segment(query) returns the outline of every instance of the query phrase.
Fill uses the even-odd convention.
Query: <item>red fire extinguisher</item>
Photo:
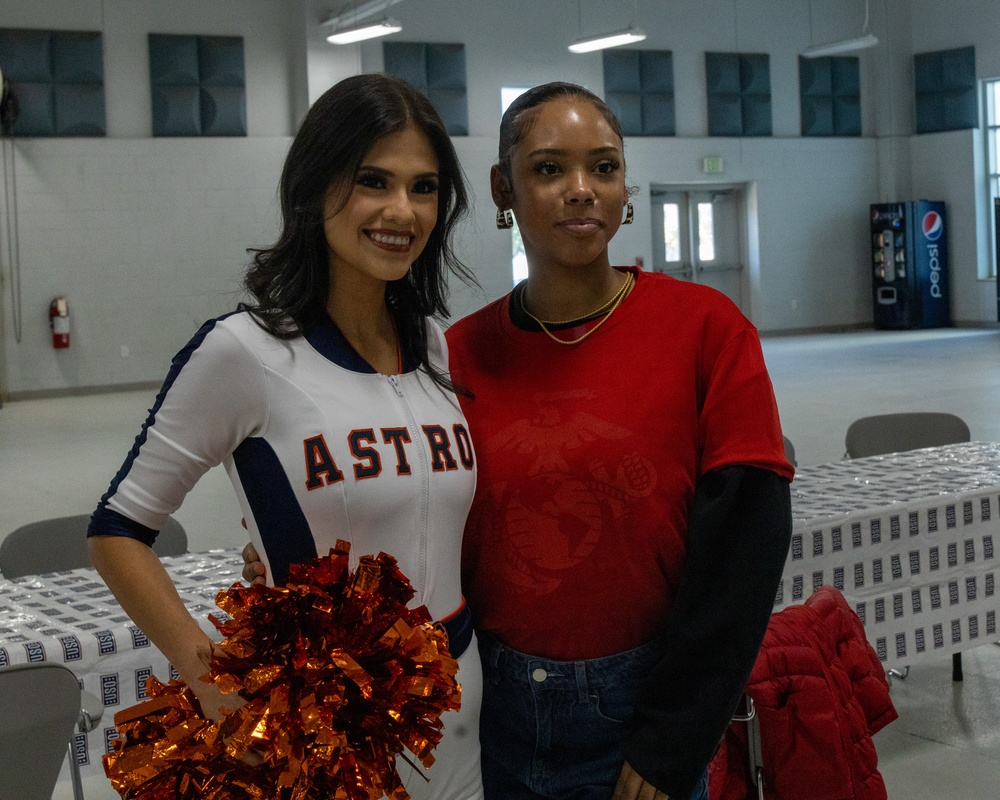
[[[49,311],[50,323],[52,330],[52,344],[54,349],[64,349],[70,347],[70,321],[67,300],[63,297],[56,297],[51,302]]]

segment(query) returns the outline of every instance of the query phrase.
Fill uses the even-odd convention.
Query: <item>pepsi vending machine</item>
[[[947,269],[947,234],[944,202],[920,200],[908,202],[871,205],[874,323],[877,329],[901,329],[945,327],[950,325],[950,314]]]

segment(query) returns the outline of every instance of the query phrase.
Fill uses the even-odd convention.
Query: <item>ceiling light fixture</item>
[[[640,29],[633,26],[624,30],[578,39],[567,47],[572,53],[585,53],[624,45],[645,40],[647,35]]]
[[[806,58],[813,58],[846,54],[855,52],[875,46],[879,43],[878,38],[872,34],[867,34],[854,38],[835,42],[823,45],[813,46],[806,49],[800,54]]]
[[[402,0],[370,0],[359,5],[355,0],[341,11],[328,17],[321,25],[336,28],[345,28],[356,24],[377,14],[386,14],[388,8]]]
[[[402,25],[394,19],[387,17],[379,21],[362,23],[358,25],[334,31],[326,37],[328,42],[340,45],[353,43],[396,33],[402,31]]]
[[[801,53],[802,57],[812,58],[841,55],[855,52],[876,46],[879,42],[877,37],[868,32],[869,20],[869,0],[865,0],[865,17],[861,36],[838,41],[822,45],[818,45],[809,47]],[[810,2],[809,8],[810,16],[810,36],[812,32],[812,17],[811,13],[812,7]]]

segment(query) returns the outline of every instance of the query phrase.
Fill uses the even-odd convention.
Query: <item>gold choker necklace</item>
[[[562,322],[544,321],[533,315],[526,307],[524,300],[524,291],[520,296],[520,305],[525,314],[540,326],[542,331],[555,342],[565,345],[573,345],[581,342],[592,334],[603,325],[624,299],[634,282],[634,274],[627,271],[625,280],[622,285],[612,297],[600,307],[594,311],[584,316]],[[578,338],[571,340],[564,340],[553,334],[546,326],[551,325],[562,325],[585,320],[601,313],[608,309],[602,318],[597,323]]]

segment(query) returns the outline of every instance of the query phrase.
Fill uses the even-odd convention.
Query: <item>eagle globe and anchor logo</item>
[[[939,212],[932,210],[925,213],[922,220],[921,227],[927,248],[928,262],[930,273],[930,295],[938,299],[942,299],[940,253],[938,243],[944,231],[944,221],[942,216]]]

